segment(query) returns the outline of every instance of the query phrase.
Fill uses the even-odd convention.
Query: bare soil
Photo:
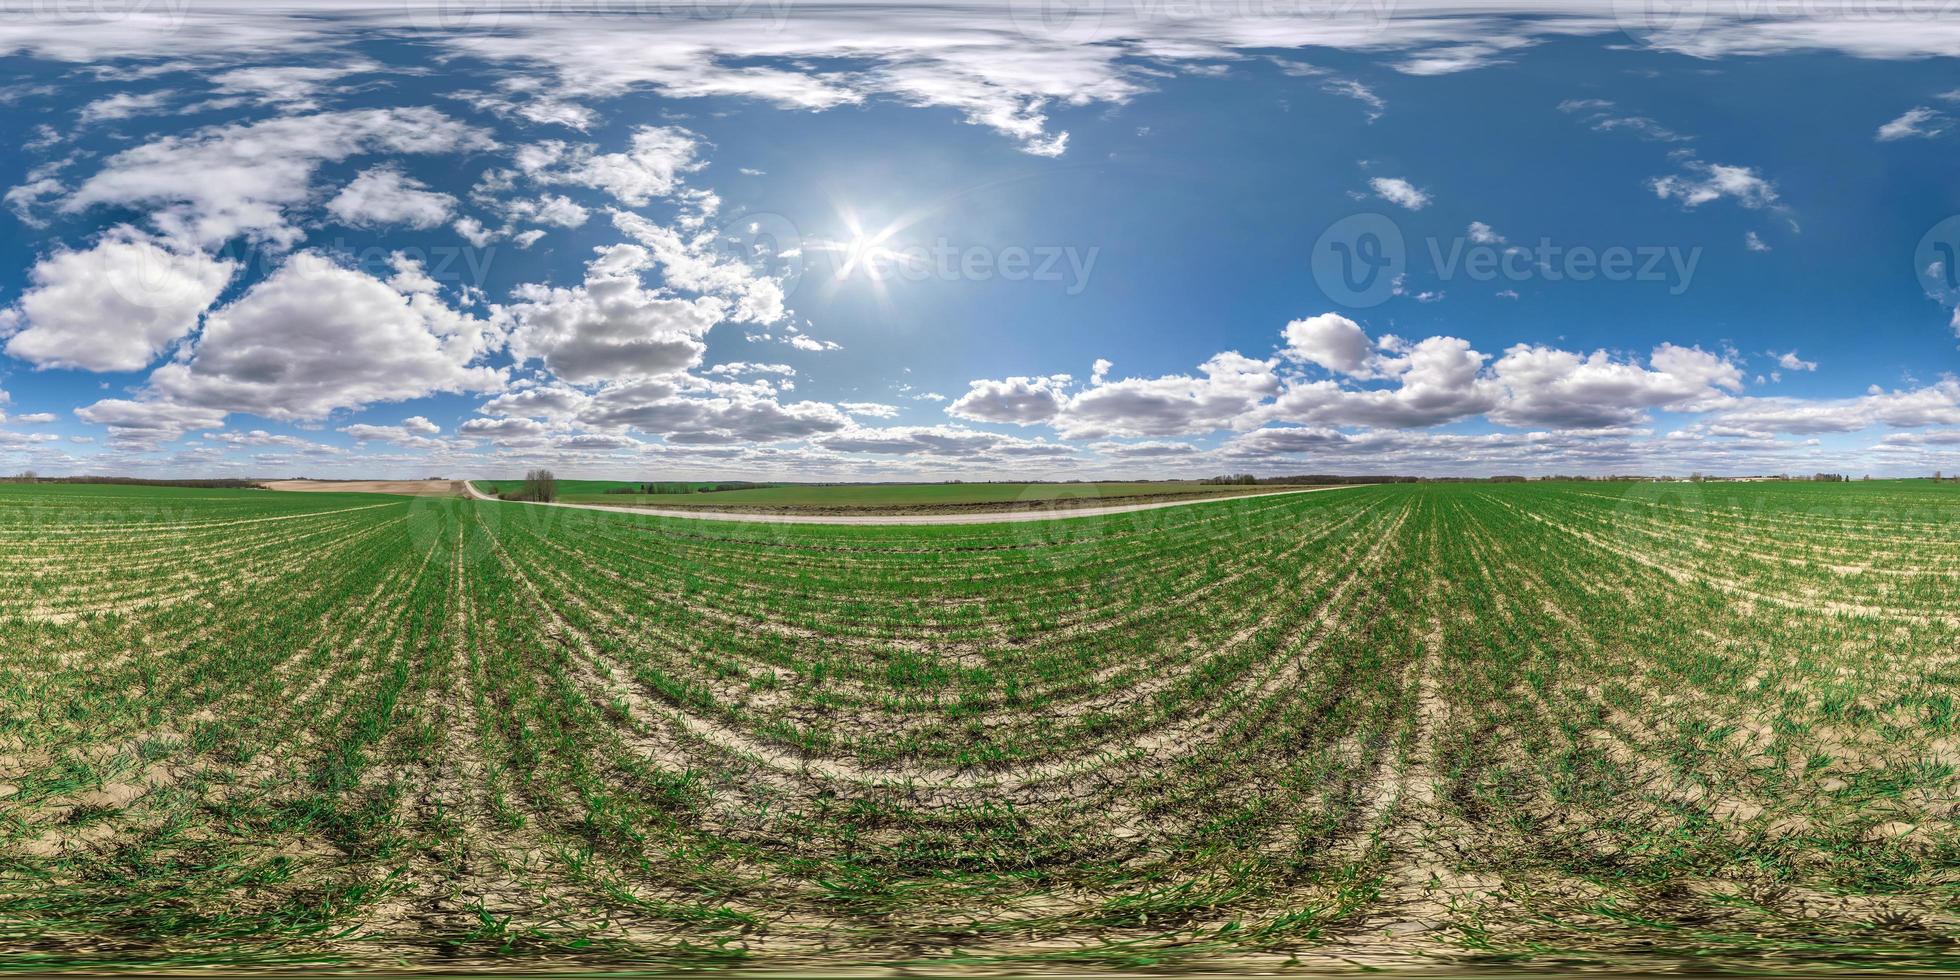
[[[417,480],[391,481],[278,480],[265,482],[261,485],[268,490],[296,492],[379,493],[418,496],[465,496],[462,481]]]

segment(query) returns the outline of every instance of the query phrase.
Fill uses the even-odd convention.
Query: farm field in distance
[[[614,506],[789,514],[919,514],[1038,510],[1130,504],[1204,496],[1233,496],[1289,489],[1289,485],[1223,485],[1186,481],[1046,483],[795,484],[761,485],[740,489],[701,491],[692,488],[717,486],[712,483],[656,483],[670,492],[625,494],[612,491],[646,485],[631,481],[591,481],[567,480],[558,482],[559,501]],[[523,481],[472,480],[478,491],[491,495],[518,488]]]
[[[93,486],[0,485],[0,968],[17,969],[259,967],[803,969],[902,964],[913,970],[1339,969],[1493,963],[1503,968],[1959,968],[1960,490],[1904,480],[1864,483],[1393,484],[1021,524],[867,527],[725,523],[442,497]],[[704,507],[750,490],[685,495]]]

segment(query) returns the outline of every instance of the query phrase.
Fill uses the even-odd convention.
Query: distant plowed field
[[[1672,966],[1691,956],[1758,968],[1783,963],[1959,967],[1956,692],[1960,692],[1960,493],[1928,483],[1824,485],[1387,485],[1020,525],[837,527],[717,523],[446,498],[97,487],[0,487],[0,968],[238,965],[840,968],[870,963],[965,969],[1303,968],[1482,960]]]

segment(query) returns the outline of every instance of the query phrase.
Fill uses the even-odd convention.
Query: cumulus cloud
[[[397,274],[387,282],[303,250],[231,304],[210,313],[191,353],[152,372],[148,389],[160,398],[208,409],[245,412],[280,420],[322,418],[335,410],[410,399],[435,393],[496,390],[504,385],[503,373],[477,362],[501,342],[500,325],[451,310],[433,291],[417,264],[397,254],[394,259]]]
[[[682,219],[697,226],[695,230],[663,226],[631,212],[617,212],[612,216],[615,227],[647,249],[664,282],[670,287],[725,298],[729,304],[728,317],[734,321],[769,325],[786,319],[785,294],[782,282],[750,263],[746,256],[722,247],[719,230],[706,226],[712,212],[699,210],[709,202],[695,201],[696,210]],[[835,350],[839,346],[792,333],[789,343],[807,350]],[[751,231],[740,220],[729,223],[738,230]]]
[[[706,374],[734,377],[749,375],[770,375],[795,376],[797,372],[792,366],[785,364],[736,361],[716,364],[706,370]]]
[[[6,353],[41,368],[68,368],[95,371],[139,371],[150,364],[160,352],[195,329],[199,316],[219,295],[237,270],[237,263],[162,246],[125,227],[110,230],[92,249],[56,252],[38,261],[29,272],[30,285],[16,305],[0,315],[0,325],[11,321],[17,329],[6,343]]]
[[[440,426],[421,416],[412,416],[393,426],[366,424],[356,424],[343,427],[339,430],[362,442],[380,441],[411,448],[425,448],[441,445],[434,437],[441,433]]]
[[[471,419],[459,426],[458,433],[464,437],[485,440],[504,445],[534,445],[542,443],[550,430],[548,426],[535,420],[523,418]]]
[[[1876,390],[1856,398],[1806,400],[1793,398],[1736,398],[1713,407],[1709,420],[1737,429],[1769,433],[1800,434],[1855,432],[1877,425],[1908,429],[1940,425],[1960,425],[1960,379],[1949,377],[1929,386],[1899,390]]]
[[[1292,383],[1259,418],[1322,425],[1363,425],[1396,428],[1438,425],[1490,410],[1500,398],[1500,389],[1479,374],[1487,358],[1460,338],[1435,336],[1408,346],[1399,355],[1370,358],[1364,369],[1369,377],[1394,378],[1397,387],[1356,389],[1331,380]]]
[[[1795,350],[1778,355],[1772,352],[1770,356],[1775,357],[1781,368],[1785,370],[1813,372],[1817,370],[1818,366],[1816,362],[1801,359]]]
[[[106,426],[112,444],[135,448],[149,448],[178,439],[190,431],[222,428],[225,415],[224,410],[158,401],[142,401],[123,399],[107,399],[74,410],[81,422]]]
[[[516,156],[517,167],[527,177],[537,183],[575,185],[602,190],[627,206],[643,207],[656,197],[667,197],[677,189],[684,174],[703,166],[696,156],[700,145],[697,137],[686,129],[668,126],[640,126],[633,131],[627,151],[601,154],[594,145],[550,141],[521,147]]]
[[[1067,374],[1042,377],[1012,377],[1002,380],[978,380],[970,382],[969,391],[946,407],[946,413],[967,420],[1025,425],[1052,420],[1068,402],[1065,391],[1071,380]]]
[[[1198,455],[1200,450],[1190,443],[1171,441],[1146,441],[1130,442],[1100,441],[1088,447],[1101,455],[1120,460],[1144,460],[1184,458]]]
[[[577,384],[676,373],[698,365],[706,346],[704,336],[726,314],[726,304],[714,296],[686,299],[643,287],[638,274],[652,266],[652,258],[646,249],[629,243],[596,249],[600,256],[589,263],[584,283],[568,288],[529,283],[513,291],[517,301],[508,308],[515,325],[510,336],[510,351],[518,364],[537,359],[558,377]]]
[[[313,198],[313,177],[321,164],[373,153],[461,153],[493,146],[487,133],[424,106],[329,112],[210,127],[182,136],[169,136],[117,153],[61,203],[62,211],[77,213],[99,205],[149,207],[152,226],[172,240],[212,248],[240,236],[289,248],[304,236],[287,212]]]
[[[851,425],[848,416],[834,405],[811,401],[781,404],[766,383],[753,384],[704,382],[687,376],[664,379],[646,379],[611,385],[594,394],[591,404],[577,416],[580,423],[598,429],[630,428],[664,437],[670,444],[713,445],[780,442],[839,431]]]
[[[1684,208],[1692,209],[1700,205],[1725,198],[1732,199],[1745,208],[1758,209],[1773,205],[1778,199],[1773,184],[1750,167],[1707,163],[1699,160],[1685,160],[1683,173],[1655,178],[1648,184],[1657,196],[1665,200],[1677,200]]]
[[[1496,383],[1504,388],[1506,399],[1489,414],[1494,421],[1513,426],[1542,425],[1560,429],[1599,429],[1638,424],[1650,409],[1698,412],[1719,403],[1742,386],[1741,369],[1726,358],[1695,348],[1664,343],[1652,350],[1647,367],[1616,359],[1602,350],[1585,356],[1544,346],[1519,344],[1508,349],[1494,366]]]
[[[172,93],[162,90],[143,93],[120,93],[90,102],[82,107],[77,114],[77,124],[82,125],[123,119],[155,111],[170,101]]]
[[[1359,325],[1349,318],[1336,313],[1327,313],[1293,321],[1284,328],[1285,354],[1292,358],[1315,364],[1330,371],[1351,374],[1360,373],[1373,356],[1373,344]]]
[[[426,185],[395,168],[383,166],[364,170],[327,203],[327,210],[344,223],[359,227],[393,224],[401,224],[420,229],[432,228],[447,221],[457,201],[452,195],[428,190]]]
[[[1370,185],[1376,195],[1385,200],[1411,210],[1420,210],[1431,202],[1430,196],[1405,179],[1384,177],[1370,179]]]
[[[589,396],[575,388],[560,384],[527,384],[489,400],[478,409],[482,414],[556,420],[565,419],[575,415],[591,401]]]
[[[1077,438],[1166,436],[1205,432],[1229,426],[1280,388],[1271,362],[1230,351],[1215,355],[1199,366],[1199,375],[1171,375],[1154,378],[1107,381],[1076,394],[1053,423],[1064,436]]]
[[[588,107],[537,90],[536,85],[523,88],[509,88],[505,94],[476,91],[451,92],[450,97],[462,100],[478,109],[506,117],[540,125],[558,125],[583,132],[600,122],[598,113]],[[521,83],[529,80],[514,78],[504,80],[504,84]]]
[[[879,428],[855,428],[817,439],[815,443],[823,448],[838,452],[899,456],[921,455],[975,460],[1005,458],[1065,457],[1074,454],[1073,447],[1040,439],[1030,440],[953,425],[907,426]]]
[[[262,105],[272,105],[291,111],[310,111],[318,108],[318,98],[333,83],[350,75],[381,71],[382,65],[363,59],[348,60],[320,65],[284,65],[243,67],[222,72],[212,77],[213,91],[221,96],[244,98]]]

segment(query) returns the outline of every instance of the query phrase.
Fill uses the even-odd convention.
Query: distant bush
[[[557,498],[557,489],[555,477],[549,469],[533,469],[527,473],[521,486],[515,490],[499,493],[500,499],[518,501],[545,503],[554,502]]]

